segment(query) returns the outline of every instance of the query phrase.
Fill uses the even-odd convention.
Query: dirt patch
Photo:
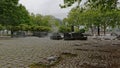
[[[92,64],[84,63],[79,67],[82,68],[106,68],[106,66],[102,65],[97,64],[99,63]]]
[[[92,43],[83,43],[83,45],[92,45]]]
[[[118,43],[116,43],[111,45],[115,46],[120,47],[120,44]]]
[[[92,59],[97,59],[102,60],[106,60],[106,57],[101,55],[90,55],[89,58]]]
[[[78,44],[73,44],[73,46],[82,46],[84,45],[80,44],[76,43]]]
[[[77,57],[79,55],[67,52],[63,52],[62,54],[61,52],[61,55],[69,57]]]
[[[92,51],[89,49],[85,49],[77,48],[74,50],[86,51]]]
[[[83,51],[89,51],[94,52],[95,51],[100,52],[111,53],[117,51],[116,49],[85,49],[77,48],[74,50]]]

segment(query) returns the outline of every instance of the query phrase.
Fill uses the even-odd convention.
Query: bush
[[[71,32],[71,28],[66,26],[60,26],[59,28],[59,32],[63,33],[70,32]]]
[[[80,32],[81,33],[85,33],[85,29],[80,29],[79,33]]]
[[[20,27],[18,26],[11,26],[10,25],[9,30],[16,31],[20,30]]]
[[[52,29],[50,27],[40,26],[32,26],[31,29],[31,31],[39,31],[44,32],[48,32]]]
[[[20,30],[26,31],[29,30],[29,26],[25,24],[20,24],[19,26]]]
[[[17,31],[21,30],[25,31],[29,30],[29,26],[25,24],[21,24],[17,26],[8,26],[7,29],[10,30]]]

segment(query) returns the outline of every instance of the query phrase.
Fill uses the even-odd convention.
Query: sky
[[[58,18],[62,19],[66,17],[71,8],[67,8],[61,9],[59,5],[59,4],[63,4],[63,0],[20,0],[19,3],[23,4],[30,13],[40,14],[45,15],[52,15]]]
[[[61,9],[59,5],[62,4],[63,4],[63,0],[19,0],[19,3],[23,4],[30,13],[38,14],[47,15],[52,15],[56,17],[57,18],[62,19],[66,17],[67,17],[68,14],[72,7]]]
[[[57,18],[62,19],[66,17],[67,17],[68,14],[71,9],[72,8],[76,5],[73,5],[72,7],[61,9],[59,5],[62,4],[63,4],[63,0],[19,0],[19,3],[23,4],[30,13],[38,14],[47,15],[51,15],[56,17]],[[83,3],[87,0],[82,0],[82,4]],[[120,0],[118,0],[119,1],[120,3]]]

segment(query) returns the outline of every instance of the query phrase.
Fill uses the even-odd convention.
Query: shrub
[[[26,24],[20,24],[19,26],[20,30],[26,31],[29,30],[29,26]]]
[[[20,26],[13,26],[9,29],[15,31],[19,31],[20,30]]]
[[[59,28],[59,32],[66,33],[67,32],[71,32],[71,28],[66,26],[60,26]]]
[[[85,33],[85,29],[80,29],[79,33],[80,32],[81,33]]]
[[[50,27],[42,26],[32,26],[30,30],[33,31],[39,31],[44,32],[48,32],[52,29]]]

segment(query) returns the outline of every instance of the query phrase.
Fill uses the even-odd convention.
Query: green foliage
[[[66,26],[60,26],[59,28],[59,32],[63,33],[68,32],[72,31],[71,30],[71,28]]]
[[[4,29],[4,28],[0,23],[0,30]]]
[[[51,31],[51,28],[50,27],[40,26],[32,26],[31,29],[31,31],[36,31],[47,32]]]
[[[20,4],[18,8],[18,12],[15,14],[18,15],[16,19],[18,23],[18,25],[21,24],[30,24],[30,17],[29,13],[24,6]]]
[[[30,26],[26,24],[21,24],[17,26],[7,26],[6,29],[8,30],[19,31],[19,30],[26,31],[30,30]]]
[[[119,26],[120,24],[120,11],[116,9],[114,10],[109,10],[111,11],[107,10],[103,13],[102,14],[101,10],[97,9],[99,10],[95,9],[97,10],[92,9],[88,9],[84,10],[83,8],[73,8],[69,13],[68,18],[65,19],[65,21],[67,21],[69,25],[80,26],[78,25],[82,26],[80,25],[87,27],[87,29],[93,27],[93,26],[97,26],[100,25],[101,27],[106,29],[108,27],[112,27]]]
[[[26,11],[25,7],[20,4],[18,4],[18,0],[1,0],[0,3],[0,20],[1,24],[7,26],[5,25],[17,26],[22,23],[29,23],[29,14],[27,10]]]
[[[15,31],[19,31],[20,29],[20,27],[18,26],[11,26],[10,25],[9,30]]]
[[[79,33],[80,32],[81,33],[85,33],[85,29],[80,29]]]
[[[31,17],[31,25],[35,25],[44,26],[42,25],[47,26],[43,23],[42,18],[43,16],[39,14],[36,15],[32,14]]]
[[[77,2],[79,4],[76,6],[79,6],[82,0],[64,0],[64,5],[60,5],[61,8],[64,8],[72,6],[73,4]]]
[[[30,15],[29,13],[23,5],[18,3],[19,0],[0,0],[0,25],[1,23],[0,27],[0,30],[3,29],[3,26],[6,28],[4,29],[11,30],[11,34],[13,34],[15,30],[16,31],[20,31],[18,30],[23,31],[48,31],[46,32],[51,31],[52,26],[59,26],[59,20],[54,17],[49,15],[45,16],[38,14],[35,15],[33,14]]]
[[[74,26],[74,24],[77,25],[77,24],[89,26],[92,25],[99,25],[103,23],[104,25],[108,19],[109,20],[110,20],[109,16],[113,18],[110,19],[114,19],[114,22],[116,22],[114,18],[115,18],[117,13],[116,12],[118,12],[118,5],[117,7],[118,3],[118,0],[111,0],[113,1],[109,0],[87,0],[85,4],[84,10],[83,8],[76,7],[78,8],[73,8],[70,12],[68,16],[68,21],[71,25],[71,22]],[[81,3],[82,0],[64,0],[64,5],[65,7],[63,8],[70,7],[65,5],[71,4],[70,6],[76,2]],[[108,15],[109,12],[113,14]],[[118,16],[116,17],[118,18]],[[116,20],[118,21],[118,19]],[[111,24],[113,24],[112,22]],[[78,5],[79,7],[79,4]],[[115,14],[114,12],[115,11]],[[113,16],[115,17],[112,17]]]
[[[47,15],[48,16],[43,16],[39,14],[36,15],[32,14],[31,15],[30,19],[31,17],[31,25],[41,26],[45,26],[50,27],[53,26],[51,25],[58,26],[59,22],[55,17]]]
[[[114,9],[117,7],[118,1],[119,0],[86,0],[86,4],[85,2],[84,5],[90,8],[95,8],[96,9],[100,8],[100,10],[104,10],[109,9],[109,10]],[[78,3],[77,7],[81,6],[80,5],[81,2],[82,4],[82,0],[63,0],[64,2],[64,4],[59,6],[62,8],[64,8],[72,6],[73,4],[77,2]]]
[[[85,9],[81,8],[72,8],[74,9],[70,9],[72,10],[70,11],[68,16],[67,21],[69,25],[75,25],[73,26],[83,25],[82,19],[83,21],[83,15],[82,17],[83,13],[83,10]]]
[[[94,9],[98,9],[103,12],[108,11],[106,10],[111,10],[109,11],[116,9],[117,9],[118,0],[88,0],[89,3],[87,4],[90,8]]]
[[[30,29],[30,26],[26,24],[20,24],[19,27],[20,30],[26,31]]]
[[[31,28],[30,30],[35,31],[33,30],[45,31],[49,31],[54,27],[58,27],[60,22],[58,18],[57,20],[55,17],[49,15],[43,16],[39,14],[36,15],[32,14],[31,15],[30,19],[31,17],[31,24],[30,22]],[[38,27],[40,26],[44,27],[42,28]],[[47,28],[46,29],[46,27],[47,27]]]

